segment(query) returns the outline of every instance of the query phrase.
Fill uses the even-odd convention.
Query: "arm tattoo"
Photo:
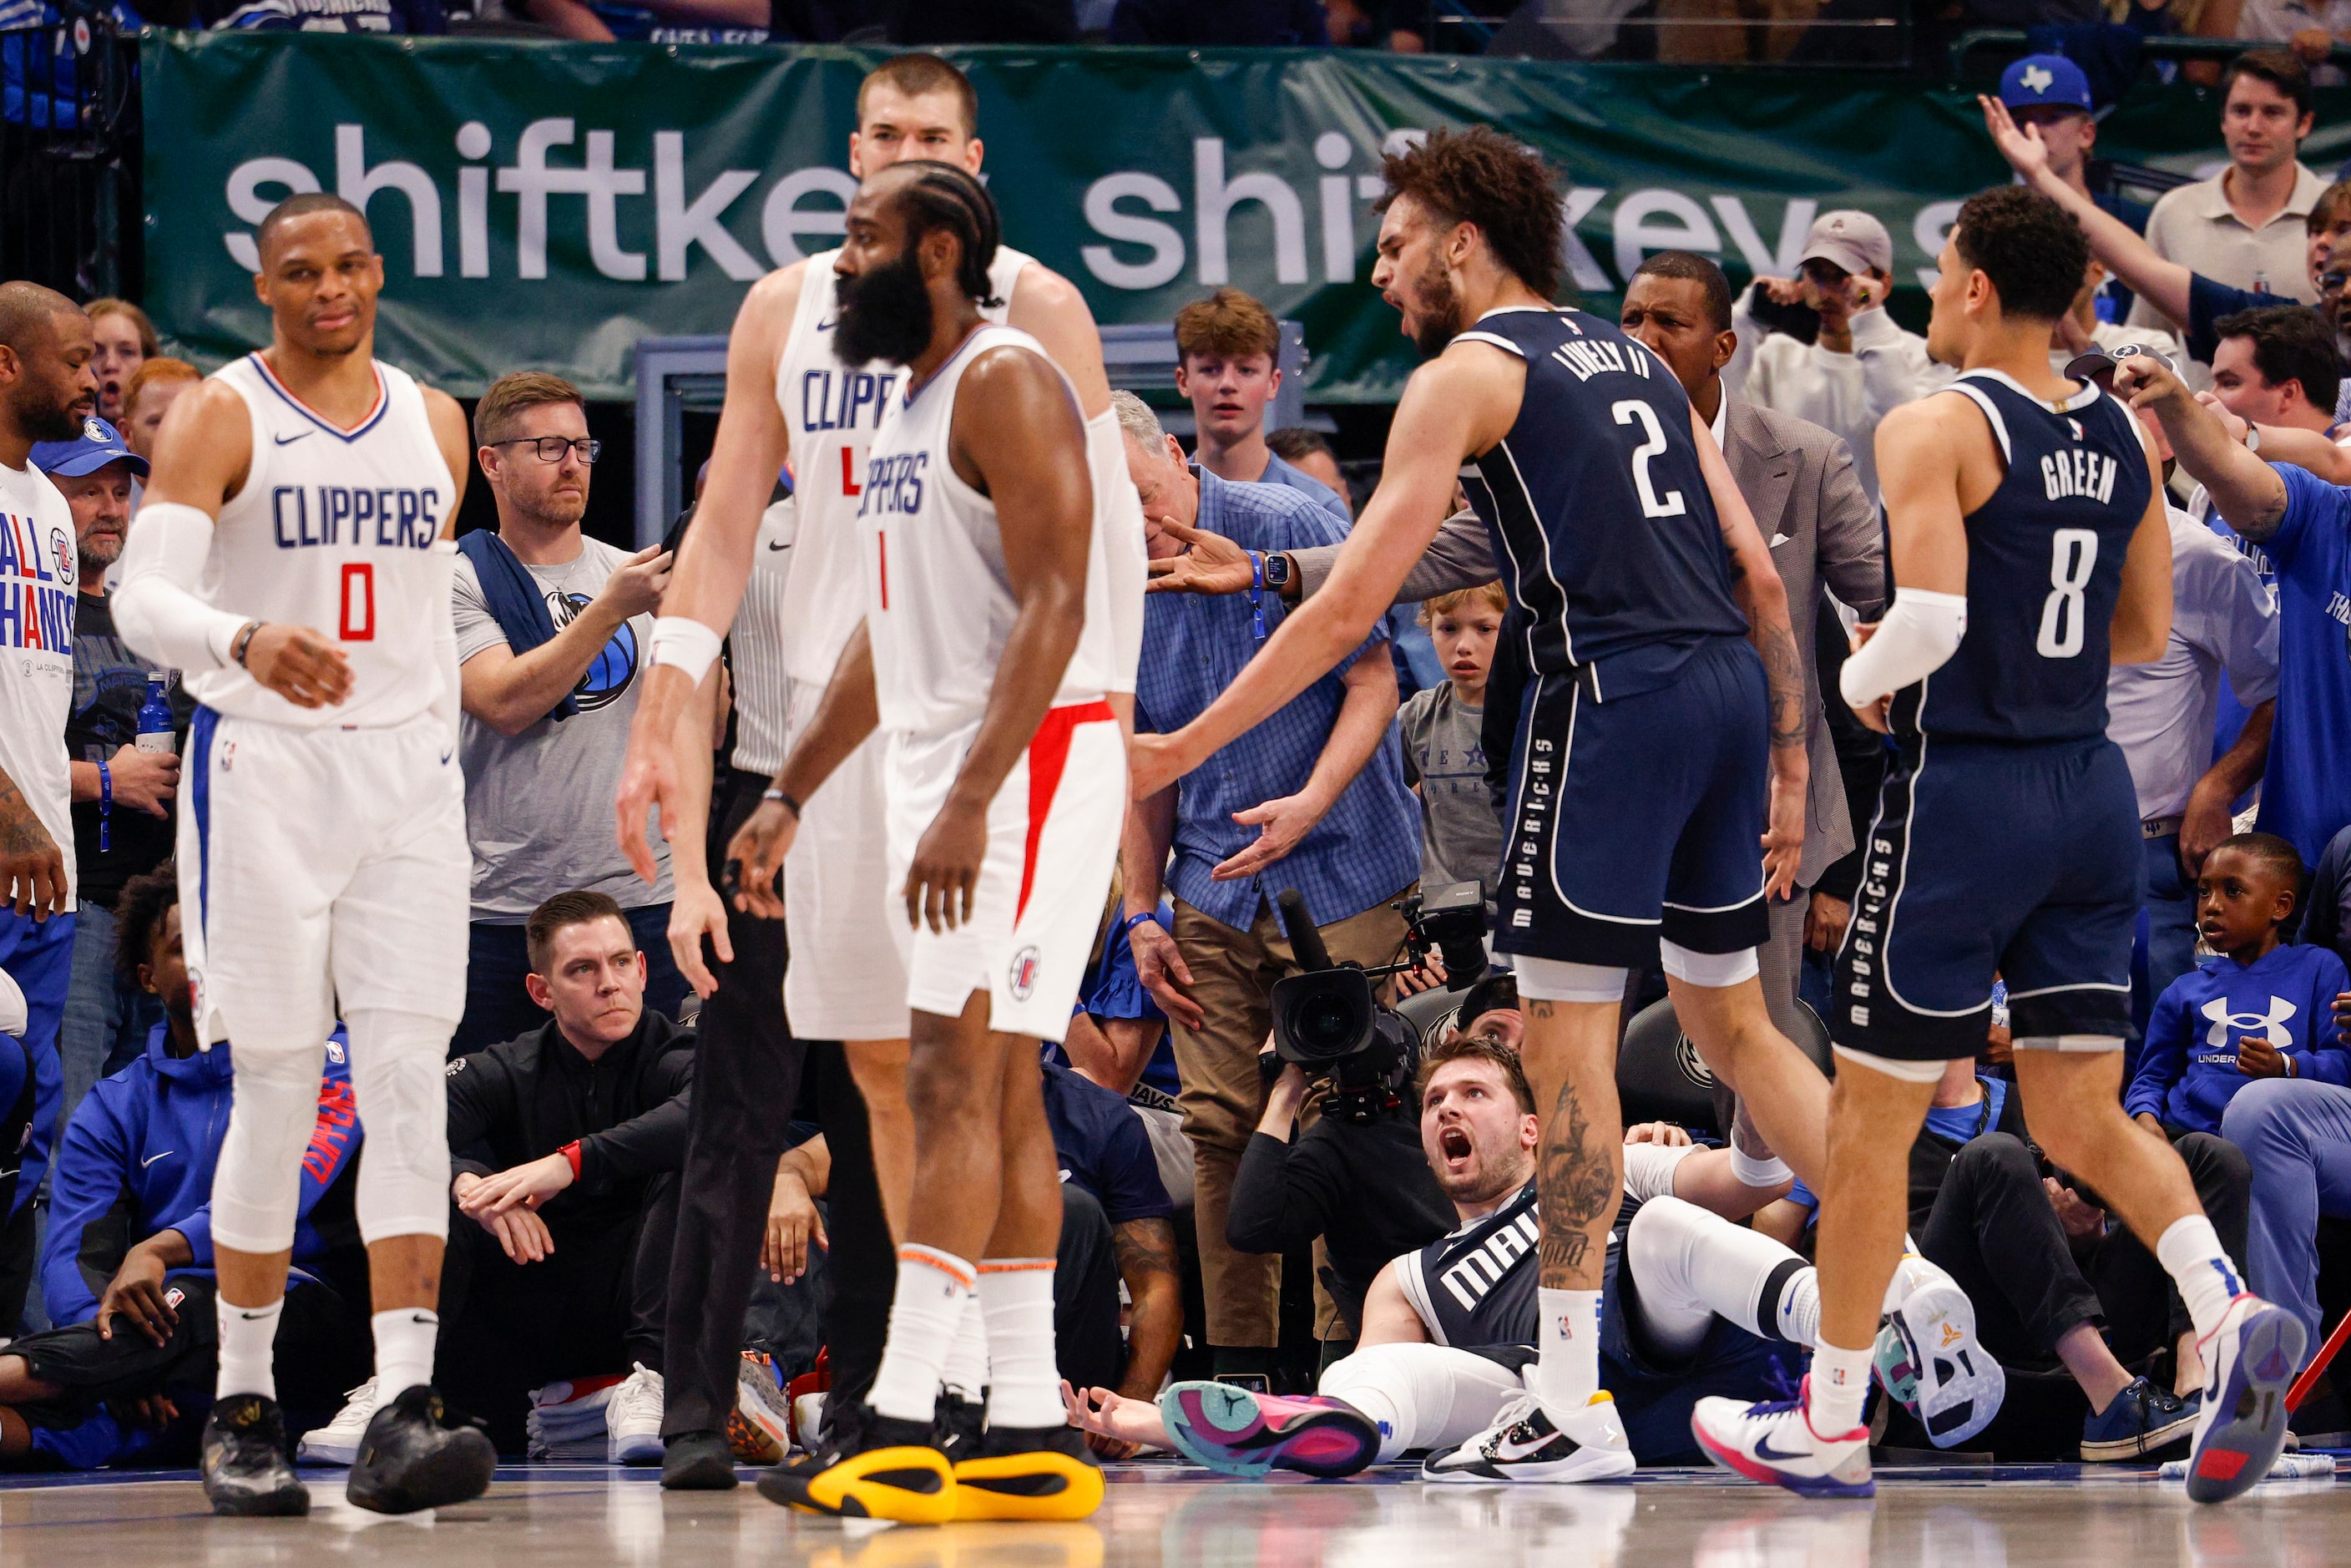
[[[1114,1255],[1122,1277],[1132,1284],[1139,1276],[1157,1273],[1174,1276],[1180,1274],[1175,1234],[1170,1221],[1162,1216],[1123,1222],[1111,1228]]]
[[[18,788],[5,772],[0,772],[0,852],[11,855],[38,854],[50,846],[49,837]]]
[[[1621,1146],[1590,1120],[1573,1082],[1562,1084],[1544,1130],[1540,1172],[1540,1203],[1543,1225],[1538,1260],[1543,1284],[1564,1283],[1562,1274],[1585,1269],[1594,1227],[1614,1214],[1621,1194]]]
[[[1808,728],[1804,700],[1805,685],[1803,668],[1792,628],[1786,625],[1757,623],[1753,640],[1765,667],[1770,709],[1770,744],[1774,747],[1802,746]]]

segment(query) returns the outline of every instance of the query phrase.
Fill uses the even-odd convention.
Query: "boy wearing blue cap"
[[[130,520],[132,484],[146,477],[148,465],[108,421],[91,416],[72,439],[43,442],[32,448],[32,462],[65,497],[72,514],[77,558],[72,697],[63,732],[71,760],[71,796],[79,906],[70,981],[57,1039],[63,1078],[59,1125],[68,1123],[80,1098],[99,1078],[136,1059],[160,1013],[147,998],[116,975],[114,906],[124,883],[168,859],[173,850],[173,798],[180,763],[175,751],[138,748],[139,714],[147,695],[149,666],[124,645],[115,628],[105,579],[121,552]],[[183,696],[174,713],[175,727],[185,726],[188,704]]]

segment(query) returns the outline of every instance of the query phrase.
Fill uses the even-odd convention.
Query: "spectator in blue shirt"
[[[2225,1109],[2241,1087],[2256,1079],[2290,1077],[2351,1085],[2351,1056],[2336,1040],[2334,1000],[2351,987],[2344,962],[2329,946],[2285,945],[2281,933],[2295,908],[2304,866],[2291,843],[2268,833],[2250,833],[2229,838],[2208,857],[2198,879],[2199,931],[2217,955],[2170,985],[2157,1001],[2125,1108],[2151,1130],[2171,1139],[2184,1130],[2219,1134]]]
[[[2274,571],[2279,604],[2279,686],[2258,826],[2290,841],[2305,862],[2315,862],[2334,835],[2351,821],[2351,661],[2346,658],[2346,625],[2351,625],[2351,490],[2249,450],[2219,413],[2199,402],[2175,373],[2148,356],[2139,356],[2116,371],[2116,393],[2156,411],[2179,465],[2206,487],[2215,514],[2265,555]]]
[[[120,900],[120,961],[129,977],[161,998],[166,1010],[141,1058],[89,1091],[65,1135],[53,1169],[51,1217],[40,1260],[46,1303],[58,1329],[15,1341],[0,1365],[0,1461],[86,1469],[144,1452],[155,1459],[191,1447],[216,1373],[210,1194],[232,1097],[232,1051],[225,1041],[200,1050],[192,1013],[176,884],[170,863],[127,883]],[[348,1179],[361,1135],[347,1061],[347,1037],[340,1028],[327,1043],[316,1125],[304,1157],[292,1279],[277,1343],[277,1361],[289,1410],[323,1419],[343,1389],[364,1375],[370,1343],[366,1318],[314,1273],[341,1250],[355,1262],[358,1239]]]
[[[1182,1110],[1196,1155],[1196,1212],[1211,1345],[1217,1373],[1268,1373],[1279,1334],[1280,1259],[1235,1253],[1225,1239],[1234,1176],[1266,1099],[1256,1057],[1270,1027],[1270,990],[1296,963],[1271,906],[1283,888],[1299,889],[1334,959],[1380,965],[1399,947],[1405,924],[1390,905],[1416,883],[1419,822],[1393,735],[1398,685],[1379,632],[1346,661],[1178,783],[1135,806],[1123,854],[1124,908],[1130,917],[1156,909],[1164,876],[1176,896],[1173,935],[1144,920],[1130,930],[1138,974],[1170,1019],[1183,1085]],[[1345,530],[1334,514],[1287,486],[1227,483],[1207,468],[1187,467],[1145,404],[1125,393],[1114,395],[1153,550],[1165,558],[1204,533],[1224,536],[1257,556],[1341,540]],[[1172,732],[1202,712],[1234,679],[1280,622],[1279,593],[1262,587],[1231,596],[1156,595],[1149,600],[1134,718],[1138,731]]]

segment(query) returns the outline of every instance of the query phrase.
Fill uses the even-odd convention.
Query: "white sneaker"
[[[1526,1483],[1576,1483],[1614,1479],[1631,1474],[1636,1464],[1611,1394],[1601,1390],[1585,1406],[1555,1423],[1531,1392],[1508,1402],[1486,1430],[1456,1448],[1433,1454],[1423,1463],[1423,1480],[1460,1484]]]
[[[351,1466],[378,1404],[378,1381],[372,1377],[346,1395],[347,1403],[329,1425],[310,1431],[301,1438],[298,1448],[298,1462]]]
[[[782,1389],[778,1385],[772,1359],[764,1352],[745,1349],[738,1363],[737,1396],[735,1407],[728,1416],[725,1433],[733,1457],[751,1464],[774,1465],[782,1462],[790,1445],[789,1411]]]
[[[664,1451],[661,1430],[664,1412],[665,1388],[662,1375],[636,1363],[632,1375],[615,1390],[606,1408],[609,1463],[637,1466],[660,1464]]]
[[[2305,1327],[2294,1315],[2248,1292],[2236,1295],[2213,1333],[2198,1343],[2209,1372],[2188,1463],[2187,1490],[2190,1500],[2210,1504],[2233,1498],[2266,1478],[2283,1449],[2286,1434],[2285,1395],[2302,1364],[2307,1340]]]
[[[1917,1254],[1908,1254],[1897,1265],[1886,1328],[1881,1331],[1873,1364],[1882,1386],[1917,1416],[1938,1448],[1950,1448],[1982,1431],[1999,1413],[2005,1395],[2005,1371],[1977,1338],[1972,1303],[1948,1272]],[[1899,1347],[1887,1343],[1889,1333]]]
[[[1836,1437],[1823,1437],[1813,1432],[1807,1413],[1809,1377],[1798,1400],[1747,1404],[1723,1396],[1698,1400],[1691,1423],[1694,1437],[1713,1461],[1753,1480],[1778,1485],[1810,1497],[1874,1497],[1866,1429],[1860,1427]]]

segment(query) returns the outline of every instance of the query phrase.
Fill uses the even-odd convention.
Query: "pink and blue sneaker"
[[[1158,1396],[1156,1405],[1170,1439],[1182,1453],[1199,1465],[1223,1474],[1254,1479],[1275,1469],[1322,1478],[1345,1477],[1365,1469],[1377,1458],[1382,1436],[1374,1423],[1342,1401],[1318,1396],[1292,1396],[1259,1394],[1226,1383],[1195,1381],[1173,1384]]]
[[[2304,1324],[2290,1312],[2247,1292],[2236,1295],[2212,1333],[2199,1342],[2209,1371],[2188,1466],[2187,1489],[2190,1500],[2210,1504],[2234,1498],[2266,1478],[2283,1448],[2289,1417],[2284,1397],[2303,1362],[2307,1338]]]
[[[1714,1462],[1752,1480],[1777,1485],[1808,1497],[1874,1497],[1867,1430],[1864,1426],[1839,1436],[1822,1436],[1813,1429],[1808,1414],[1809,1377],[1796,1400],[1749,1404],[1720,1396],[1698,1400],[1690,1420],[1695,1439]]]

